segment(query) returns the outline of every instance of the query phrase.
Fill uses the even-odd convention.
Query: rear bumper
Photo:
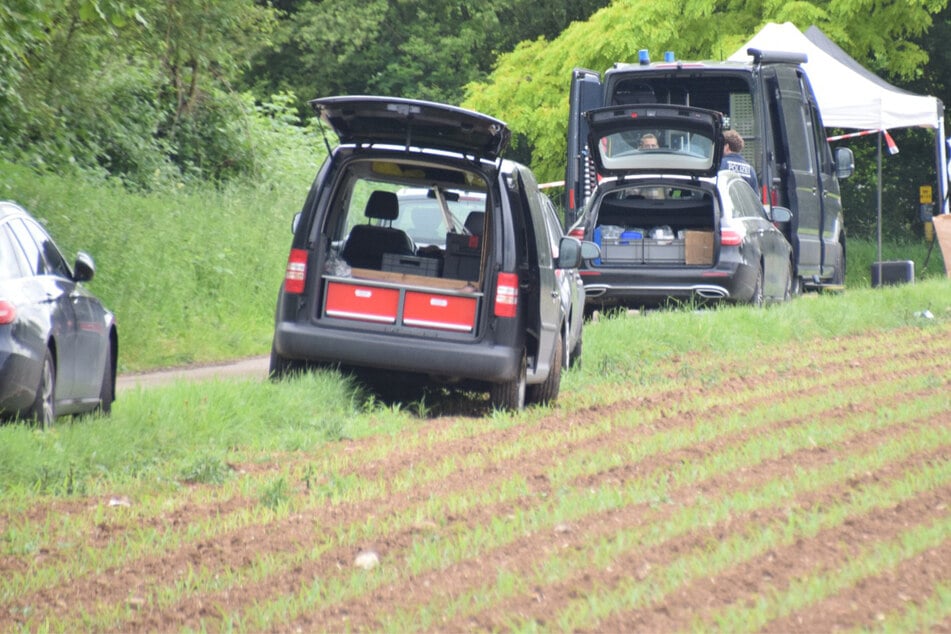
[[[514,379],[520,366],[521,347],[517,345],[504,345],[486,340],[461,342],[448,339],[432,339],[409,337],[404,333],[385,333],[283,321],[276,325],[273,348],[281,356],[288,359],[330,363],[403,372],[410,372],[449,379],[482,381],[496,383]]]
[[[756,270],[737,261],[727,261],[714,267],[704,268],[679,266],[667,267],[589,268],[581,271],[584,283],[587,303],[606,305],[632,305],[658,302],[667,299],[685,300],[695,298],[710,300],[745,301],[752,295]]]
[[[11,414],[26,410],[33,403],[39,382],[41,362],[26,356],[6,350],[0,348],[0,411]]]

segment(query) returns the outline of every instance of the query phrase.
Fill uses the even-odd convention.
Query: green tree
[[[14,61],[14,69],[6,69],[0,100],[0,151],[7,158],[50,169],[80,168],[120,176],[131,182],[148,186],[158,174],[178,181],[185,174],[219,179],[250,166],[240,127],[246,103],[229,88],[245,59],[265,41],[273,12],[248,0],[179,0],[173,3],[160,0],[49,0],[24,17],[26,25],[6,39],[5,55]]]
[[[674,51],[679,59],[723,59],[743,45],[764,23],[792,21],[802,28],[815,24],[834,37],[862,63],[874,55],[873,71],[887,68],[902,78],[918,75],[927,54],[912,38],[925,32],[931,23],[931,15],[946,6],[946,0],[903,2],[900,7],[871,0],[848,2],[821,1],[784,3],[755,0],[616,0],[586,21],[574,23],[552,40],[542,38],[520,44],[514,51],[501,55],[489,79],[468,85],[464,105],[499,116],[509,124],[522,143],[528,144],[532,163],[543,179],[560,179],[564,172],[569,81],[572,69],[579,66],[601,71],[616,62],[637,60],[637,50]]]
[[[256,58],[246,79],[259,96],[286,90],[310,98],[335,94],[384,94],[459,103],[466,83],[486,77],[499,53],[513,49],[520,40],[539,36],[554,37],[572,21],[586,18],[596,9],[607,4],[607,0],[479,0],[323,0],[319,2],[281,2],[285,12],[272,49]]]

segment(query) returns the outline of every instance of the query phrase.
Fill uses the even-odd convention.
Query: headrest
[[[399,205],[396,193],[392,192],[378,190],[371,193],[365,211],[365,215],[369,218],[394,221],[398,216],[399,212]]]
[[[465,229],[471,234],[481,236],[484,231],[484,220],[485,212],[470,212],[465,221]]]

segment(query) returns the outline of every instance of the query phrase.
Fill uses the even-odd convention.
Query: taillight
[[[720,235],[721,239],[721,246],[739,246],[742,242],[742,235],[736,230],[727,228],[723,228]]]
[[[518,275],[514,273],[499,272],[497,277],[496,292],[494,312],[494,316],[505,318],[512,318],[517,315],[518,293]]]
[[[286,293],[293,294],[301,294],[304,290],[308,252],[301,249],[291,249],[288,260],[285,275],[284,289]]]
[[[0,325],[6,325],[12,323],[16,317],[16,308],[12,303],[6,300],[0,300]]]
[[[577,227],[570,230],[568,234],[571,237],[578,238],[576,239],[583,240],[584,238],[584,227]]]

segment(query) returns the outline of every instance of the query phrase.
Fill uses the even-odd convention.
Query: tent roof
[[[727,59],[731,61],[749,61],[748,48],[805,53],[809,61],[803,64],[817,98],[824,126],[838,128],[872,130],[919,126],[939,128],[943,117],[943,104],[936,97],[916,95],[893,86],[864,68],[813,25],[804,34],[790,22],[781,24],[769,23],[739,50]]]

